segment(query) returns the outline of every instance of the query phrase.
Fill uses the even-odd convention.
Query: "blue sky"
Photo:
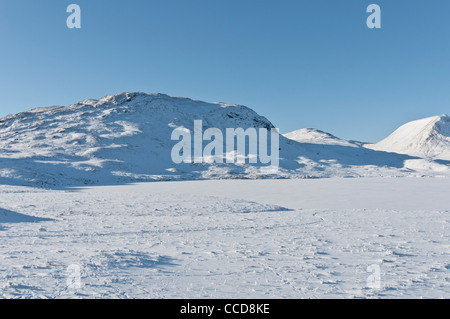
[[[373,142],[382,139],[400,125],[411,120],[450,112],[450,1],[365,0],[280,0],[276,1],[262,0],[134,0],[124,1],[102,0],[0,0],[0,116],[27,110],[34,107],[71,104],[87,98],[97,98],[126,91],[158,92],[212,102],[220,101],[246,105],[270,119],[283,133],[303,127],[312,127],[327,131],[339,137]],[[80,5],[82,12],[82,29],[74,30],[66,28],[66,7],[72,3]],[[368,30],[366,7],[373,2],[381,6],[382,12],[382,29]]]

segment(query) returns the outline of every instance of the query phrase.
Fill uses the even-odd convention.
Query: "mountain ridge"
[[[57,106],[38,108],[0,118],[0,184],[14,184],[53,187],[60,185],[71,186],[178,180],[247,178],[306,178],[387,176],[391,177],[447,175],[450,165],[446,162],[437,162],[412,156],[385,152],[364,147],[358,142],[341,140],[331,134],[312,129],[295,130],[297,140],[279,135],[280,165],[277,174],[263,174],[259,169],[265,165],[226,163],[221,164],[191,163],[174,164],[171,158],[171,149],[177,141],[171,141],[171,134],[177,127],[193,132],[195,120],[201,120],[204,128],[217,128],[224,132],[228,128],[274,128],[273,123],[246,106],[223,103],[209,103],[186,98],[175,98],[159,93],[126,92],[97,99],[89,99],[67,106]]]

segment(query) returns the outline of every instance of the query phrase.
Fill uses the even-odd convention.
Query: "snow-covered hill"
[[[0,175],[4,181],[14,180],[53,185],[71,183],[79,184],[112,183],[123,181],[187,179],[199,178],[204,169],[203,165],[184,164],[175,166],[170,158],[172,146],[177,142],[171,141],[171,134],[175,127],[183,127],[193,130],[194,120],[203,120],[203,128],[214,127],[224,130],[228,127],[256,127],[273,128],[273,124],[247,107],[220,103],[207,103],[184,98],[174,98],[162,94],[124,93],[105,97],[98,100],[87,100],[65,107],[59,106],[35,109],[0,119]]]
[[[356,147],[361,146],[361,143],[359,142],[344,140],[338,138],[332,134],[315,129],[311,128],[304,128],[283,135],[289,139],[302,143],[322,144],[333,145],[339,145],[343,146]]]
[[[450,160],[450,117],[446,115],[441,115],[409,122],[399,128],[387,138],[375,144],[365,146],[371,149],[410,155],[434,159]]]
[[[104,97],[98,100],[86,100],[70,106],[58,106],[34,109],[30,111],[8,116],[0,119],[0,184],[29,185],[41,185],[51,187],[85,185],[117,184],[141,181],[245,178],[294,178],[378,176],[445,175],[449,169],[448,165],[427,160],[419,163],[411,156],[373,150],[363,147],[357,142],[340,140],[334,136],[315,130],[302,130],[280,137],[279,143],[280,155],[280,168],[277,174],[267,175],[258,170],[261,164],[223,164],[189,163],[175,164],[171,157],[172,148],[178,141],[171,141],[172,131],[179,126],[193,132],[195,120],[203,120],[203,130],[214,127],[224,132],[226,128],[274,128],[273,123],[245,106],[217,103],[209,103],[183,98],[176,98],[161,94],[123,93]]]

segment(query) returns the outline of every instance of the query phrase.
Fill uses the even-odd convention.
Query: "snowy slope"
[[[428,158],[450,160],[450,117],[446,115],[441,115],[410,122],[402,126],[388,137],[378,143],[371,145],[366,145],[366,147],[376,150],[406,154]]]
[[[203,120],[203,130],[214,126],[224,132],[226,128],[274,128],[273,123],[245,106],[217,103],[209,103],[183,98],[176,98],[161,94],[130,93],[107,96],[98,100],[86,100],[70,106],[58,106],[34,109],[30,111],[8,116],[0,119],[0,184],[60,187],[82,185],[106,185],[140,181],[212,179],[249,178],[308,178],[335,177],[448,175],[449,165],[415,158],[411,156],[373,150],[363,147],[357,142],[340,140],[332,135],[311,129],[299,131],[280,137],[280,169],[277,174],[262,174],[259,169],[263,164],[200,164],[190,163],[174,164],[171,158],[172,147],[179,141],[171,141],[171,134],[175,128],[182,127],[193,132],[194,120]]]

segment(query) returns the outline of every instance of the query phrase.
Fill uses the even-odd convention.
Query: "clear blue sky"
[[[246,105],[270,119],[283,133],[303,127],[312,127],[324,130],[343,138],[370,141],[380,140],[401,124],[422,117],[450,113],[450,0],[421,1],[393,0],[277,0],[134,0],[124,1],[102,0],[0,0],[0,116],[42,106],[71,104],[87,98],[97,98],[126,91],[158,92],[213,102],[219,101]],[[382,11],[382,30],[369,30],[366,25],[366,7],[372,3],[380,4]],[[82,27],[79,31],[66,28],[66,7],[72,3],[80,5],[82,12]]]

